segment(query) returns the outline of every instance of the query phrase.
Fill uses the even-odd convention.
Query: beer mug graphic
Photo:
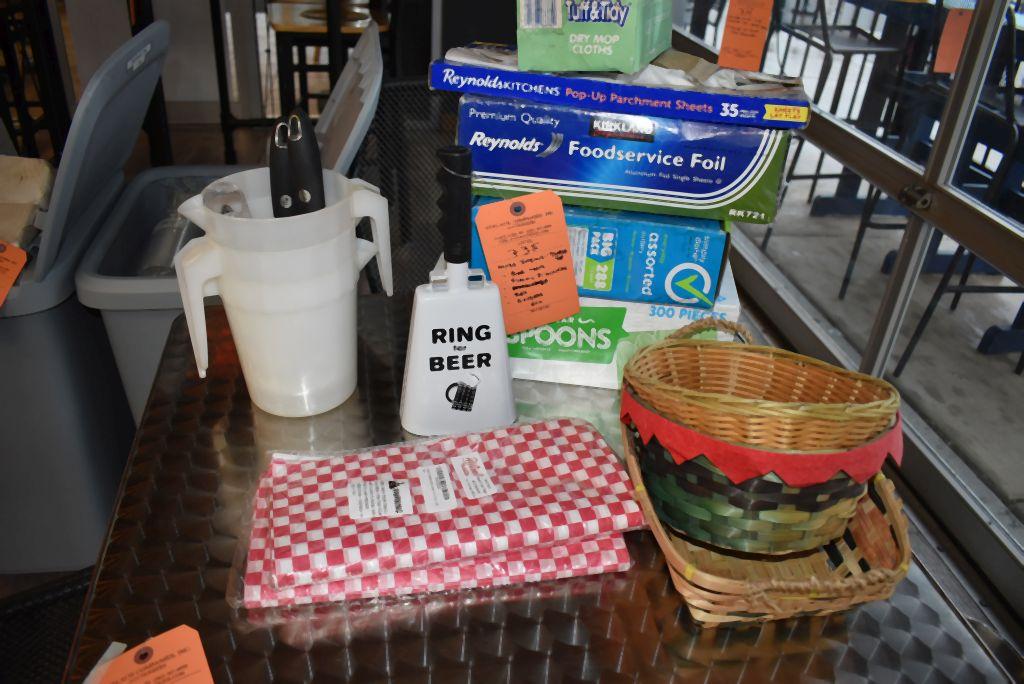
[[[470,375],[468,381],[461,381],[450,384],[445,391],[446,400],[450,403],[453,410],[470,412],[473,408],[476,396],[479,379],[476,375]]]

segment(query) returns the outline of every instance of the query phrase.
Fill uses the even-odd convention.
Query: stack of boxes
[[[458,143],[472,150],[477,205],[542,190],[553,190],[563,199],[582,307],[578,315],[509,337],[514,377],[614,388],[619,386],[622,368],[635,349],[707,315],[736,320],[740,310],[727,260],[731,220],[768,224],[774,218],[791,129],[805,125],[810,106],[799,83],[724,69],[669,49],[671,29],[669,0],[519,0],[519,49],[478,43],[453,50],[431,66],[431,87],[465,93],[460,101]],[[471,266],[487,268],[479,242],[475,242]]]

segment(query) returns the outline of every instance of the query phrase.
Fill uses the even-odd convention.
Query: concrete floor
[[[894,380],[906,401],[927,418],[933,427],[1020,516],[1024,519],[1024,414],[1020,409],[1024,395],[1024,378],[1013,373],[1019,355],[986,356],[975,350],[984,331],[991,325],[1009,326],[1023,299],[1023,295],[965,294],[955,312],[948,309],[952,296],[944,296],[901,377]],[[846,299],[838,300],[838,292],[860,217],[811,217],[806,201],[809,182],[793,182],[778,215],[767,254],[812,303],[816,305],[859,351],[864,347],[888,279],[879,269],[886,251],[897,248],[903,231],[868,231]],[[921,275],[889,368],[892,371],[940,278],[940,274]],[[739,228],[760,244],[764,226],[743,225]],[[997,276],[972,276],[971,283],[996,284],[1003,280]],[[805,148],[800,165],[813,164],[816,155]],[[825,183],[817,193],[829,195],[835,184]]]

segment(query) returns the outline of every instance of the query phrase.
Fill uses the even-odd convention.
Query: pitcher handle
[[[197,367],[200,378],[205,378],[208,365],[208,345],[204,301],[204,297],[219,294],[217,279],[222,273],[220,251],[217,245],[206,237],[198,237],[187,243],[175,256],[174,263],[183,305]]]
[[[352,196],[354,217],[358,218],[365,217],[370,220],[373,240],[381,282],[387,295],[391,296],[393,292],[393,285],[390,240],[390,230],[387,200],[374,190],[362,188],[355,191]]]

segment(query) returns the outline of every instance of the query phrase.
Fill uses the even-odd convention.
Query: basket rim
[[[829,448],[817,450],[791,450],[764,447],[726,439],[716,436],[706,435],[707,438],[720,442],[727,445],[771,454],[779,454],[796,456],[803,455],[830,455],[846,452],[851,449],[841,449]],[[630,393],[632,399],[648,411],[659,416],[663,419],[695,432],[701,431],[672,416],[665,415],[651,406],[649,402],[638,396],[630,382],[624,379],[622,391]],[[888,432],[894,429],[899,422],[900,414],[898,410],[893,416],[889,425],[863,444],[869,444],[885,438]]]
[[[639,349],[624,367],[624,378],[634,384],[630,377],[639,376],[643,384],[660,389],[669,389],[671,393],[691,397],[698,397],[739,407],[756,405],[801,413],[821,411],[820,415],[806,416],[818,420],[833,420],[840,422],[856,418],[858,413],[882,409],[894,403],[898,411],[901,396],[895,386],[884,379],[841,367],[800,353],[771,346],[697,339],[668,338]],[[818,367],[835,375],[842,376],[881,388],[888,393],[888,397],[867,402],[787,402],[739,397],[735,395],[692,389],[651,378],[635,370],[639,360],[649,355],[674,348],[695,348],[711,347],[761,355],[781,356],[790,361]],[[743,412],[730,410],[730,406],[719,406],[723,412]],[[836,410],[842,406],[842,413]]]
[[[774,580],[748,581],[726,578],[701,569],[681,556],[679,551],[669,538],[662,523],[656,514],[642,478],[637,457],[632,446],[627,426],[622,425],[622,436],[627,468],[634,487],[634,496],[641,508],[671,571],[680,574],[688,583],[700,586],[710,584],[716,587],[715,593],[748,596],[759,593],[766,595],[791,594],[812,591],[821,598],[830,592],[845,593],[855,584],[867,595],[872,587],[894,586],[908,573],[911,557],[908,523],[902,511],[902,501],[896,496],[894,484],[880,472],[874,478],[879,494],[886,506],[885,520],[893,532],[893,541],[900,555],[895,568],[873,568],[862,574],[843,579],[808,577],[803,580]]]

